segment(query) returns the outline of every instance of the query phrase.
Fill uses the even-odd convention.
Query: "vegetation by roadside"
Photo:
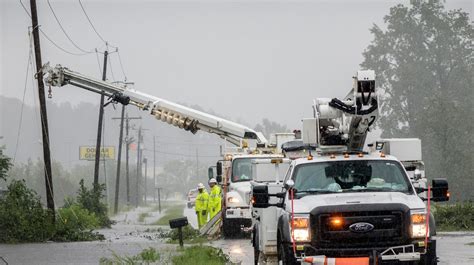
[[[183,239],[184,243],[189,244],[199,244],[204,243],[209,241],[204,237],[200,235],[199,231],[195,229],[188,225],[184,227],[183,227],[182,231],[183,235]],[[165,236],[169,238],[167,242],[167,243],[178,244],[179,242],[179,234],[178,229],[173,229],[165,235]]]
[[[229,261],[229,257],[220,249],[208,246],[199,245],[197,246],[186,247],[179,255],[172,257],[172,265],[186,265],[190,264],[199,265],[221,265],[225,264]]]
[[[30,242],[43,242],[48,240],[59,241],[85,241],[103,239],[103,236],[91,230],[100,227],[100,220],[95,214],[90,212],[77,203],[66,204],[66,206],[58,210],[56,216],[56,222],[52,223],[52,216],[50,212],[42,207],[40,200],[35,191],[27,188],[24,181],[13,180],[9,185],[6,195],[0,199],[0,242],[7,243]]]
[[[134,256],[120,256],[115,253],[113,253],[113,257],[111,258],[101,258],[99,262],[99,264],[104,265],[127,264],[131,265],[136,264],[154,264],[160,260],[160,255],[157,251],[157,250],[151,247],[146,249],[145,249],[141,252],[138,254]]]
[[[168,208],[166,210],[164,214],[159,220],[152,224],[155,225],[164,225],[168,226],[169,224],[169,220],[181,217],[183,216],[184,205],[180,204],[172,206],[171,206]]]
[[[229,257],[224,254],[222,250],[213,247],[200,245],[195,246],[187,247],[181,250],[175,251],[164,250],[160,253],[155,249],[150,247],[146,249],[134,256],[120,256],[115,253],[114,252],[111,258],[101,258],[99,262],[102,265],[117,265],[125,264],[129,265],[148,264],[161,264],[184,265],[192,264],[197,265],[220,265],[229,264]]]
[[[436,222],[436,226],[438,231],[474,231],[474,202],[467,201],[465,202],[459,202],[451,204],[438,204],[433,208],[433,212]]]

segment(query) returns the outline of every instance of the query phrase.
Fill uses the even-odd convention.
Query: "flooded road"
[[[150,224],[159,219],[161,215],[156,212],[150,212],[150,208],[138,208],[129,212],[120,214],[113,218],[118,222],[110,229],[98,230],[106,237],[105,241],[61,243],[7,244],[0,244],[0,255],[10,264],[33,264],[37,265],[56,264],[98,264],[102,257],[111,258],[114,254],[131,256],[135,255],[145,248],[152,247],[156,249],[161,253],[169,253],[176,250],[176,245],[167,244],[157,237],[156,229],[161,228]],[[449,233],[439,233],[438,238],[438,255],[440,259],[440,265],[474,265],[474,232],[451,232]],[[230,256],[231,261],[236,264],[253,264],[253,248],[249,237],[243,238],[210,240],[210,245],[221,249]],[[193,227],[198,227],[194,208],[185,208],[183,213]],[[137,221],[139,214],[147,211],[150,215],[141,222]],[[0,265],[3,264],[0,258]]]

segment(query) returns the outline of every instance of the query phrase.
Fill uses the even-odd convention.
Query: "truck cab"
[[[435,233],[436,227],[423,198],[417,195],[421,190],[414,187],[402,163],[395,157],[376,152],[371,154],[365,153],[318,154],[294,160],[291,164],[279,193],[271,194],[265,186],[253,188],[254,208],[280,207],[277,225],[277,249],[278,260],[284,264],[327,264],[341,260],[349,263],[344,264],[399,264],[405,262],[413,262],[417,264],[436,264],[436,240],[432,237]],[[433,180],[431,201],[444,201],[448,199],[447,182],[443,180]],[[268,203],[271,196],[281,197],[280,203],[275,204]]]
[[[254,172],[252,172],[252,162],[261,159],[281,158],[284,156],[277,154],[234,154],[232,155],[226,155],[226,159],[223,164],[224,169],[223,171],[224,175],[223,182],[224,192],[222,208],[222,229],[224,237],[230,237],[240,234],[242,230],[248,230],[252,225],[252,216],[250,206],[250,200],[251,182],[254,178]]]

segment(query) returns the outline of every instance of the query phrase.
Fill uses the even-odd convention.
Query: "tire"
[[[222,233],[225,239],[226,238],[231,238],[235,236],[235,227],[233,226],[231,221],[225,219],[225,218],[221,221],[223,221],[222,230],[223,230]]]
[[[258,249],[255,247],[254,248],[254,264],[257,265],[259,264],[259,254],[260,254]]]
[[[278,262],[279,264],[288,265],[296,265],[297,263],[296,258],[295,260],[294,254],[290,252],[290,245],[282,243],[279,235],[277,240],[278,252]]]
[[[259,257],[260,251],[258,247],[259,245],[258,233],[257,226],[254,226],[253,230],[252,231],[252,241],[254,252],[254,264],[257,265],[259,264]]]
[[[419,260],[419,265],[436,265],[438,264],[438,260],[436,252],[436,241],[434,240],[432,240],[429,244],[428,246],[427,253],[421,257],[420,262]]]

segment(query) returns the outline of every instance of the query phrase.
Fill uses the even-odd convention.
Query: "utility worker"
[[[198,227],[200,228],[204,226],[207,223],[208,219],[208,209],[209,195],[206,190],[204,185],[200,182],[197,187],[199,192],[196,198],[195,205],[195,209],[197,217],[198,223]]]
[[[217,185],[217,182],[215,178],[211,178],[209,181],[210,190],[209,201],[209,218],[210,220],[221,211],[221,189],[219,185]]]

